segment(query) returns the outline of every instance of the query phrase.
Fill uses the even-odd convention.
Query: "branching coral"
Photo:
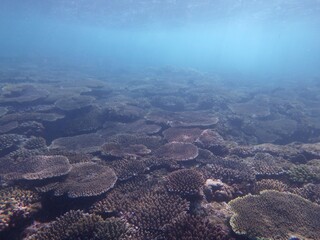
[[[184,200],[177,196],[170,196],[166,194],[150,193],[141,196],[142,201],[133,206],[131,212],[128,216],[128,221],[138,228],[138,231],[156,236],[160,234],[164,231],[165,227],[172,223],[176,219],[185,215],[187,210],[189,206],[188,202]]]
[[[15,187],[11,187],[6,189],[0,190],[0,232],[6,230],[19,224],[23,220],[31,217],[41,206],[40,202],[40,198],[37,193],[27,190],[20,189]]]
[[[100,216],[93,214],[88,214],[83,212],[79,210],[75,211],[71,210],[65,214],[49,224],[49,225],[39,229],[35,234],[27,238],[27,240],[77,240],[81,239],[92,240],[115,240],[126,239],[129,230],[127,224],[122,220],[114,218],[103,220]]]
[[[182,169],[184,170],[180,170],[170,173],[167,177],[167,181],[166,185],[167,189],[169,192],[179,194],[183,196],[190,196],[194,195],[199,194],[202,187],[204,183],[204,179],[201,173],[194,169]]]
[[[171,240],[228,240],[232,239],[228,234],[227,229],[223,226],[218,225],[214,225],[204,218],[197,216],[186,215],[176,220],[165,229],[164,238],[162,239]]]

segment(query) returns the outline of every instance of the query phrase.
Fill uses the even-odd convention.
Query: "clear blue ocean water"
[[[192,0],[183,1],[179,0],[150,1],[144,0],[131,1],[127,0],[111,1],[96,0],[92,1],[72,1],[2,0],[0,11],[0,55],[1,59],[16,58],[42,62],[50,61],[64,65],[80,66],[89,65],[98,69],[137,69],[167,67],[190,68],[204,72],[214,73],[243,81],[247,80],[263,82],[305,81],[319,77],[320,43],[320,2],[316,0],[301,1],[295,0],[274,0],[268,1],[250,0],[246,1],[238,0],[202,0],[198,1]]]

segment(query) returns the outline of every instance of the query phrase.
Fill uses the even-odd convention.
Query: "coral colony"
[[[310,94],[300,95],[298,88],[283,90],[283,95],[277,92],[248,88],[239,93],[220,81],[189,87],[189,81],[177,79],[175,87],[164,83],[168,75],[156,74],[161,81],[143,81],[138,89],[131,82],[133,77],[124,76],[120,83],[87,79],[83,76],[78,76],[77,84],[46,71],[27,80],[20,77],[29,74],[22,68],[17,76],[1,74],[0,161],[1,188],[0,193],[0,237],[9,236],[13,239],[37,240],[86,239],[171,239],[182,240],[197,239],[201,240],[248,239],[320,239],[320,160],[319,127],[308,97],[320,88],[306,89]],[[153,75],[152,71],[144,74]]]

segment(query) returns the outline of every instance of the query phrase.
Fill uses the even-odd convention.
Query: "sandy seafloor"
[[[20,64],[16,66],[1,66],[0,73],[0,239],[26,239],[30,240],[55,239],[209,239],[320,239],[320,88],[319,79],[314,79],[299,85],[293,82],[281,85],[240,84],[236,79],[225,79],[221,76],[171,67],[159,69],[148,69],[138,72],[120,71],[95,73],[89,70]]]

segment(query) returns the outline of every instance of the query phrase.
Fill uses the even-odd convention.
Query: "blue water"
[[[278,1],[273,0],[269,1],[256,0],[240,1],[205,0],[199,1],[168,1],[127,0],[113,1],[94,0],[90,1],[72,1],[2,0],[0,11],[0,58],[5,59],[12,58],[30,61],[46,62],[51,61],[61,64],[77,66],[87,65],[102,69],[142,69],[152,67],[157,68],[167,66],[181,68],[190,68],[204,72],[214,73],[226,77],[237,78],[241,81],[249,80],[260,81],[268,81],[307,80],[319,77],[320,73],[320,1],[315,0],[301,1],[296,0]]]

